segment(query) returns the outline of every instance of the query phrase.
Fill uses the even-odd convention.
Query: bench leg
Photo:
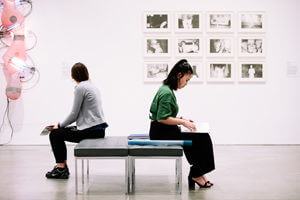
[[[87,159],[87,185],[89,182],[89,159]]]
[[[77,159],[75,156],[75,193],[78,194],[78,172],[77,163]]]
[[[131,165],[132,172],[131,177],[132,175],[132,184],[131,182],[132,186],[132,192],[135,192],[135,158],[132,158],[131,164],[132,166]]]
[[[128,176],[129,180],[129,185],[128,187],[129,191],[129,195],[132,191],[132,167],[131,158],[132,157],[128,156],[128,174],[129,178]]]
[[[130,156],[129,157],[129,171],[128,169],[129,173],[129,193],[133,193],[135,190],[135,159]]]
[[[82,164],[82,171],[81,169],[82,173],[82,178],[81,176],[82,180],[82,192],[84,192],[84,160],[83,158],[81,162]]]
[[[179,193],[181,194],[182,192],[182,158],[180,157],[181,158],[176,158],[176,187]]]
[[[128,194],[130,193],[130,180],[129,176],[130,172],[129,169],[130,171],[129,161],[128,157],[126,158],[125,159],[125,183],[126,189],[125,193]]]

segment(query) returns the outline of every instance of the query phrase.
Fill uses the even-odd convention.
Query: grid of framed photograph
[[[241,11],[237,12],[229,11],[145,11],[143,14],[143,27],[144,39],[143,44],[144,58],[144,82],[162,82],[167,76],[170,70],[177,61],[184,58],[188,60],[192,67],[194,72],[191,82],[201,83],[218,82],[226,82],[230,83],[241,82],[265,82],[267,69],[265,60],[267,47],[265,35],[266,27],[266,14],[262,11]]]

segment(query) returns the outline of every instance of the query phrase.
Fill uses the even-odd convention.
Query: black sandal
[[[201,185],[197,182],[194,182],[201,188],[209,188],[213,185],[209,185],[208,186],[209,182],[206,182],[203,186]]]
[[[211,184],[208,180],[203,186],[196,181],[193,180],[191,176],[189,176],[188,179],[189,190],[195,190],[195,183],[201,188],[209,188],[213,185],[208,185]]]
[[[209,181],[206,182],[212,186],[215,185]]]

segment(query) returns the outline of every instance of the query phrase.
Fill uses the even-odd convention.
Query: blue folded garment
[[[140,145],[157,146],[192,146],[192,141],[190,140],[128,140],[128,145]]]
[[[149,134],[130,134],[128,137],[129,140],[134,139],[149,139]]]

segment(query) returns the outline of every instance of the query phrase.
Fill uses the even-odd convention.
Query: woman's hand
[[[194,123],[194,121],[190,119],[185,119],[188,121],[192,123]]]
[[[192,131],[196,131],[196,127],[192,120],[184,120],[184,122],[182,124],[183,126]]]
[[[182,119],[193,123],[194,121],[190,119],[186,119],[182,117],[178,118],[181,119]]]
[[[55,124],[52,129],[58,129],[58,124]]]

